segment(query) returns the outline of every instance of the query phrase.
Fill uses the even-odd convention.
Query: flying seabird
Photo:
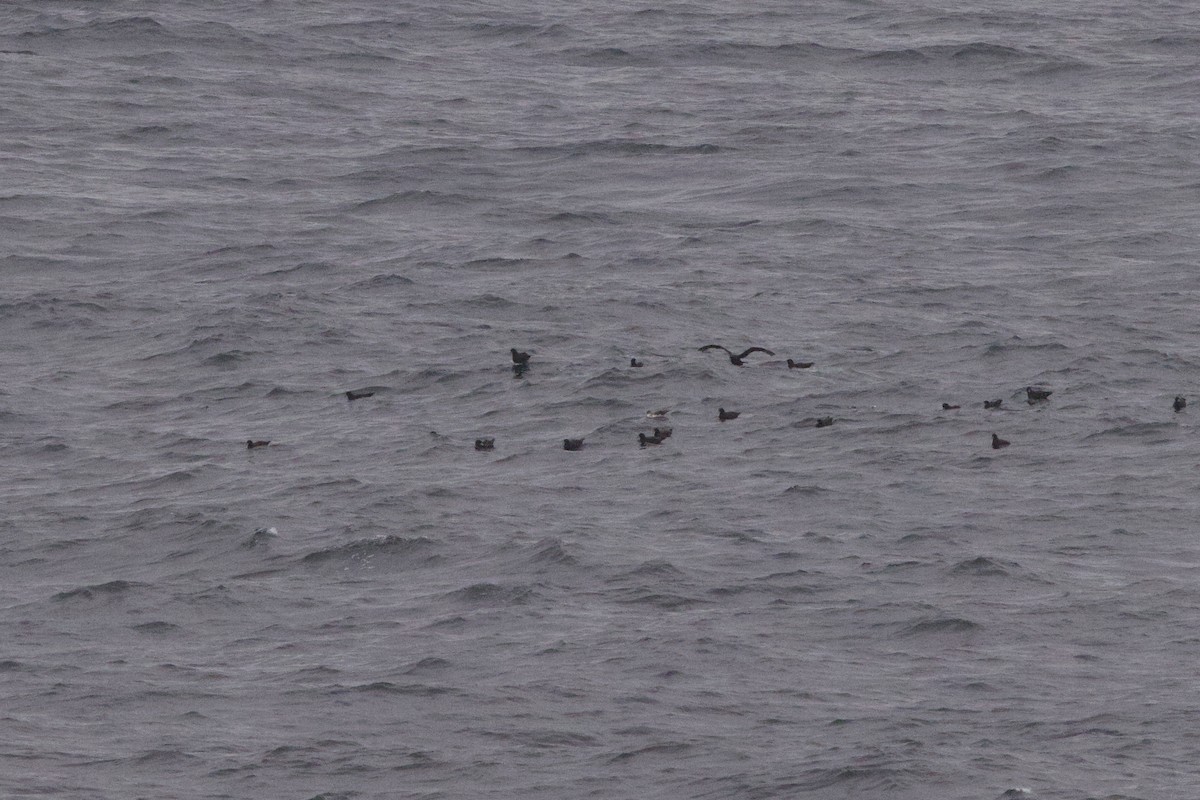
[[[726,352],[729,356],[731,363],[736,366],[744,366],[743,359],[750,354],[754,352],[762,352],[768,355],[774,355],[774,352],[762,347],[750,347],[743,352],[736,355],[726,348],[720,345],[711,344],[699,348],[700,351],[706,351],[712,349],[720,349]]]

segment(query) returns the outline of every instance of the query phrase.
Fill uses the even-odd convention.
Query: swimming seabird
[[[348,401],[352,401],[372,397],[375,393],[371,391],[357,391],[349,390],[345,392]]]
[[[531,357],[529,353],[519,351],[514,348],[510,348],[512,361],[515,365],[523,366],[527,365]]]
[[[740,414],[742,412],[734,411],[727,411],[723,408],[719,408],[719,412],[718,417],[719,421],[724,421],[736,419]]]
[[[1002,399],[996,399],[991,401],[985,400],[983,404],[985,409],[998,409],[1001,407]]]
[[[797,362],[790,358],[787,361],[787,365],[789,369],[804,369],[811,368],[815,362]]]
[[[575,439],[565,438],[563,441],[563,449],[567,451],[578,451],[583,447],[584,439],[582,438]]]
[[[830,426],[834,423],[834,419],[831,415],[826,417],[820,418],[816,421],[815,427],[819,428],[824,427]]]
[[[991,442],[992,449],[1000,449],[1009,446],[1010,442],[1006,440],[1001,439],[994,433],[992,433],[992,444]]]
[[[700,351],[706,351],[712,349],[720,349],[726,352],[729,356],[731,363],[736,366],[743,366],[743,359],[750,354],[754,352],[762,352],[768,355],[774,355],[774,352],[762,347],[751,347],[739,354],[735,354],[723,346],[714,344],[710,344],[699,348]]]
[[[494,449],[494,438],[481,438],[474,441],[474,446],[477,451],[489,451]]]
[[[670,412],[666,409],[662,409],[658,410],[647,411],[645,417],[652,419],[665,419]]]
[[[1182,396],[1176,396],[1173,403],[1173,408],[1175,412],[1181,411],[1187,404],[1186,398]]]
[[[630,367],[635,368],[639,368],[644,367],[644,363],[635,358],[630,358]]]
[[[655,436],[648,437],[643,433],[639,433],[638,436],[640,445],[644,447],[648,445],[660,445],[663,440],[662,438]]]
[[[957,410],[962,407],[959,405],[952,405],[943,401],[942,406],[942,410]]]
[[[666,428],[659,428],[655,427],[653,430],[653,436],[662,440],[664,440],[672,435],[673,429],[668,427]]]
[[[1029,385],[1026,390],[1028,401],[1030,403],[1047,400],[1053,392],[1050,390],[1046,390],[1036,389]]]
[[[270,440],[246,440],[247,449],[254,449],[267,446],[270,444]]]

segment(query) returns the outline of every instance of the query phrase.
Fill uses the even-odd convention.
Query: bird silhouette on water
[[[270,440],[246,440],[247,449],[255,449],[263,447],[270,445]]]
[[[790,358],[787,361],[787,365],[789,369],[806,369],[811,368],[814,364],[814,362],[797,362]]]
[[[567,451],[577,451],[581,450],[584,444],[584,439],[582,438],[575,439],[565,438],[563,441],[563,449]]]
[[[999,409],[1002,403],[1002,399],[996,399],[994,400],[985,400],[982,406],[986,409]]]
[[[630,367],[635,368],[639,368],[644,367],[644,363],[635,358],[630,358]]]
[[[739,417],[741,412],[735,411],[727,411],[723,408],[719,408],[718,420],[722,422],[735,419]]]
[[[638,436],[640,446],[645,447],[649,445],[658,445],[662,443],[664,437],[654,436],[647,436],[643,433],[639,433]]]
[[[761,352],[770,355],[774,355],[774,352],[762,347],[751,347],[739,354],[735,354],[723,346],[714,344],[710,344],[699,348],[699,351],[705,351],[713,349],[719,349],[725,351],[729,356],[731,363],[736,366],[744,366],[743,359],[752,353],[757,352]]]
[[[669,427],[665,428],[661,428],[655,427],[653,430],[653,436],[661,440],[664,440],[672,435],[673,429]]]
[[[1000,438],[994,433],[992,433],[992,437],[991,448],[997,450],[1009,446],[1011,442]]]
[[[1026,387],[1027,399],[1030,404],[1047,400],[1053,392],[1050,390],[1046,390],[1036,389],[1031,386]]]
[[[834,418],[832,416],[828,416],[823,418],[819,418],[816,422],[815,427],[819,428],[831,426],[834,422]]]
[[[489,451],[494,450],[494,438],[481,438],[475,440],[474,445],[476,451]]]
[[[959,405],[952,405],[943,401],[942,406],[942,410],[957,410],[962,407]]]
[[[375,393],[371,391],[359,391],[349,390],[345,392],[348,401],[354,401],[360,399],[368,398],[374,396]]]
[[[529,353],[519,351],[512,347],[510,350],[513,364],[519,366],[527,366],[531,357]]]
[[[1175,412],[1178,412],[1185,408],[1187,404],[1186,398],[1182,396],[1176,396],[1173,403],[1173,408]]]

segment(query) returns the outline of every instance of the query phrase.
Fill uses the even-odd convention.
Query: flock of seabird
[[[745,359],[754,352],[774,356],[774,351],[754,345],[737,354],[717,343],[699,347],[699,351],[722,350],[728,355],[731,364],[735,366],[745,366]],[[673,429],[655,427],[652,434],[638,433],[638,440],[641,447],[658,445],[671,436]],[[519,377],[528,368],[531,357],[530,353],[510,348],[514,373]],[[1025,390],[1027,401],[1030,405],[1046,402],[1052,394],[1052,390],[1027,386]],[[492,451],[495,447],[495,438],[477,438],[473,444],[477,451]],[[563,449],[567,451],[580,451],[584,445],[584,438],[564,438]],[[737,419],[741,412],[727,410],[723,407],[718,409],[718,421],[725,422]],[[374,392],[347,390],[345,394],[349,402],[374,396]],[[996,450],[1008,447],[1011,443],[992,432],[991,447]],[[788,369],[806,369],[812,367],[815,362],[797,362],[788,357],[787,363]],[[270,440],[250,440],[246,441],[247,450],[270,446]],[[1187,404],[1186,397],[1176,396],[1172,405],[1174,412],[1180,412]],[[1002,398],[983,401],[983,409],[1001,409]],[[818,428],[834,425],[834,417],[828,416],[818,419],[814,425]],[[647,412],[647,418],[664,419],[669,412],[665,410]],[[948,411],[961,409],[961,405],[942,402],[942,409]],[[644,363],[635,357],[630,359],[630,368],[644,368]]]

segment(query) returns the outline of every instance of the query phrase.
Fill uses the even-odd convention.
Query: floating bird
[[[630,358],[630,367],[635,368],[639,368],[644,367],[644,363],[640,361],[635,358]]]
[[[662,409],[658,410],[647,411],[645,417],[652,419],[665,419],[670,412],[666,409]]]
[[[992,449],[1000,449],[1009,446],[1011,442],[999,438],[995,433],[992,433],[992,440],[991,445]]]
[[[482,439],[475,439],[474,446],[477,451],[487,451],[494,450],[494,438],[480,438]]]
[[[823,418],[819,418],[816,422],[815,427],[820,428],[830,426],[835,422],[832,416],[828,416]]]
[[[354,401],[360,399],[368,398],[374,396],[375,393],[371,391],[357,391],[349,390],[345,392],[348,401]]]
[[[529,353],[519,351],[514,348],[510,349],[513,364],[523,366],[527,365],[531,357]]]
[[[985,409],[998,409],[1001,407],[1002,399],[996,399],[991,401],[985,400],[983,405]]]
[[[267,446],[270,444],[270,440],[246,440],[247,449],[254,449]]]
[[[664,440],[672,435],[673,429],[668,427],[666,428],[659,428],[655,427],[653,430],[653,436],[662,440]]]
[[[1047,400],[1053,392],[1050,390],[1044,390],[1036,389],[1029,385],[1026,390],[1028,401],[1030,404],[1041,401]]]
[[[639,433],[638,436],[640,445],[644,447],[648,445],[658,445],[662,443],[663,439],[657,436],[647,436],[643,433]]]
[[[581,450],[584,444],[584,438],[573,439],[567,438],[563,440],[563,449],[567,451],[576,451]]]
[[[797,362],[790,358],[787,361],[787,365],[789,369],[804,369],[811,368],[815,362]]]
[[[1186,398],[1182,396],[1176,396],[1173,403],[1173,408],[1175,412],[1181,411],[1187,404]]]
[[[741,412],[733,411],[727,411],[723,408],[719,408],[718,420],[722,422],[735,419],[739,417]]]
[[[774,355],[774,352],[761,347],[750,347],[743,352],[736,355],[726,348],[720,345],[711,344],[699,348],[700,351],[706,351],[712,349],[719,349],[725,351],[729,356],[731,363],[736,366],[744,366],[743,359],[750,354],[756,352],[762,352],[768,355]]]
[[[962,407],[959,405],[952,405],[943,401],[942,406],[942,410],[957,410]]]

